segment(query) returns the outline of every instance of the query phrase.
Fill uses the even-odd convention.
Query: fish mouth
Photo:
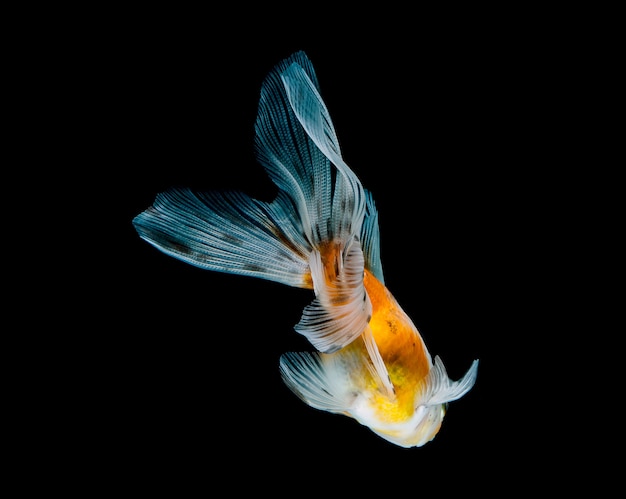
[[[390,423],[379,425],[372,427],[373,431],[383,438],[397,445],[404,447],[420,447],[434,439],[440,429],[447,410],[447,404],[438,404],[440,405],[430,406],[421,405],[417,407],[414,414],[409,420],[399,423]]]

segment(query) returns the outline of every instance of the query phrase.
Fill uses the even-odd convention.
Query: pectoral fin
[[[439,356],[435,356],[434,364],[428,375],[426,391],[422,397],[423,405],[431,405],[444,404],[459,399],[468,392],[473,386],[476,380],[478,364],[479,360],[474,360],[465,375],[459,381],[453,381],[448,377],[447,372],[443,363]]]
[[[297,396],[307,404],[317,409],[335,413],[346,413],[349,404],[342,397],[342,390],[335,386],[337,381],[328,371],[321,358],[323,354],[304,352],[289,352],[280,357],[280,371],[284,382]]]

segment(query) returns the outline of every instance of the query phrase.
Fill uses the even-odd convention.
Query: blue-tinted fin
[[[201,268],[262,278],[298,287],[313,287],[316,298],[304,311],[296,329],[321,351],[332,352],[348,344],[361,334],[370,319],[371,306],[363,285],[363,274],[366,267],[382,281],[377,214],[371,196],[367,195],[359,180],[343,160],[333,124],[320,94],[317,78],[308,57],[302,52],[297,52],[279,63],[268,75],[262,85],[255,130],[255,145],[258,159],[279,189],[278,197],[271,203],[260,202],[240,193],[195,193],[187,189],[173,189],[158,195],[153,206],[136,217],[133,222],[140,236],[163,252]]]
[[[275,66],[263,82],[255,128],[256,134],[255,142],[258,159],[276,185],[290,196],[302,221],[304,232],[313,247],[318,247],[321,242],[333,240],[346,242],[359,233],[365,212],[365,196],[360,182],[341,157],[338,141],[327,109],[320,96],[317,78],[309,59],[303,52],[296,52]]]
[[[361,243],[364,255],[365,268],[371,272],[380,282],[384,284],[384,278],[380,253],[380,237],[378,219],[378,213],[371,193],[366,188],[365,192],[366,198],[366,212],[361,231]]]
[[[316,147],[298,121],[289,103],[280,74],[292,62],[296,61],[308,72],[310,80],[317,82],[313,69],[308,59],[302,52],[298,52],[276,66],[268,75],[262,85],[257,117],[255,125],[255,146],[258,161],[263,165],[269,176],[279,189],[287,194],[291,199],[304,235],[313,247],[316,241],[327,240],[332,237],[329,220],[332,216],[332,197],[334,177],[329,159]]]
[[[297,62],[292,62],[281,74],[288,100],[293,112],[311,140],[317,147],[331,162],[337,170],[332,201],[332,210],[330,218],[321,219],[318,223],[330,223],[330,239],[339,239],[347,242],[352,236],[359,234],[365,213],[366,205],[364,190],[359,180],[342,158],[338,141],[333,124],[328,111],[322,99],[317,86],[302,65]]]
[[[310,281],[304,277],[308,275],[310,247],[297,227],[298,220],[288,199],[280,194],[273,203],[266,203],[255,200],[240,192],[215,192],[195,193],[188,189],[173,189],[158,194],[152,206],[134,218],[133,223],[140,237],[167,254],[198,267],[211,270],[262,278],[297,287],[310,287]]]
[[[369,245],[368,250],[376,276],[381,275],[378,251],[378,231],[374,205],[368,202],[360,181],[343,160],[333,124],[319,91],[318,81],[310,61],[303,52],[297,52],[281,62],[270,72],[262,87],[256,126],[257,156],[276,185],[291,198],[305,237],[313,249],[309,258],[310,267],[316,298],[304,311],[296,330],[307,338],[321,352],[333,352],[351,342],[363,332],[371,316],[371,306],[363,285],[364,258],[359,239],[365,234]],[[364,228],[364,220],[368,206],[371,217]]]

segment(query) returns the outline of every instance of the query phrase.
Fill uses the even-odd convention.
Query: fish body
[[[164,253],[201,268],[265,279],[314,291],[314,299],[305,308],[295,330],[307,338],[316,351],[285,353],[280,360],[280,371],[285,384],[308,405],[318,409],[351,417],[388,441],[403,447],[419,447],[433,439],[439,430],[449,402],[466,394],[476,382],[477,359],[459,381],[450,380],[439,356],[433,360],[417,328],[385,286],[380,255],[378,216],[372,195],[343,160],[334,127],[320,93],[319,84],[313,66],[304,52],[296,52],[276,65],[263,82],[255,130],[256,156],[279,190],[273,202],[261,202],[241,192],[194,192],[189,189],[171,189],[157,195],[153,205],[132,220],[139,236]]]

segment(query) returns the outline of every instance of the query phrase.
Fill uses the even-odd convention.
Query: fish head
[[[388,441],[402,447],[420,447],[434,439],[441,427],[447,408],[447,403],[432,405],[419,405],[408,420],[393,422],[383,421],[377,418],[370,418],[356,417],[363,424],[369,427],[372,431]]]
[[[440,358],[436,356],[432,368],[417,390],[408,408],[397,399],[370,392],[363,391],[353,406],[352,416],[384,439],[403,447],[420,447],[429,442],[436,436],[440,429],[448,407],[449,402],[456,400],[468,392],[475,383],[478,361],[474,360],[471,367],[459,381],[451,381]]]

